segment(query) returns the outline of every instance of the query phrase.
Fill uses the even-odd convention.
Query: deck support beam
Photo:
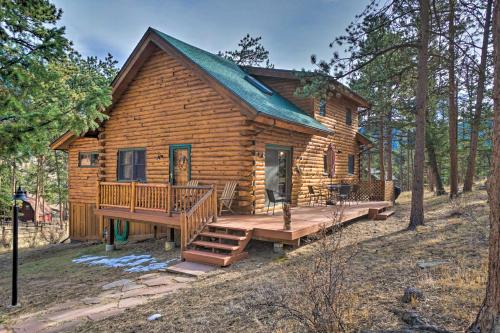
[[[106,247],[106,251],[111,251],[115,250],[114,231],[114,219],[108,218],[108,234]]]

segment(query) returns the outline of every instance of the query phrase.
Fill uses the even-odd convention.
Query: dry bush
[[[46,227],[40,229],[41,233],[41,236],[45,241],[46,242],[50,244],[56,244],[62,241],[66,236],[67,235],[66,228],[65,224],[53,224]]]
[[[342,231],[339,227],[332,231],[330,226],[324,226],[315,238],[312,252],[306,256],[299,258],[282,269],[282,275],[283,279],[258,289],[254,299],[246,305],[253,307],[266,308],[270,315],[268,320],[275,331],[326,332],[341,332],[348,331],[353,308],[353,298],[346,286],[346,273],[354,253],[348,253],[340,250]],[[343,206],[334,206],[332,215],[333,226],[339,221],[343,211]]]

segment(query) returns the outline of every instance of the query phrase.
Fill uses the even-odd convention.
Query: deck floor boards
[[[319,231],[324,226],[328,227],[332,226],[334,210],[332,206],[321,206],[317,207],[296,207],[292,208],[292,217],[291,230],[283,230],[283,218],[281,212],[276,212],[275,215],[268,214],[246,215],[228,215],[219,217],[217,223],[211,223],[209,226],[245,228],[249,230],[253,230],[253,238],[258,239],[293,241],[305,236],[313,234]],[[368,215],[369,208],[385,208],[393,206],[390,202],[380,201],[373,201],[371,202],[359,202],[359,204],[353,203],[345,206],[340,223],[348,222]]]
[[[245,215],[226,215],[218,217],[217,222],[208,224],[212,227],[228,228],[238,228],[246,230],[253,230],[252,238],[271,241],[280,241],[292,243],[297,241],[302,237],[316,233],[324,227],[331,227],[335,208],[331,206],[318,206],[314,207],[296,207],[292,208],[292,217],[291,230],[283,230],[283,218],[280,211],[276,211],[275,215],[267,214]],[[124,219],[137,222],[151,223],[168,226],[174,228],[180,228],[180,223],[179,214],[174,214],[170,217],[167,213],[150,211],[143,211],[137,210],[133,213],[124,208],[101,208],[96,210],[96,214],[101,216]],[[336,223],[345,223],[359,218],[368,216],[369,209],[380,209],[387,208],[392,206],[391,202],[379,201],[353,203],[344,207],[341,221]]]

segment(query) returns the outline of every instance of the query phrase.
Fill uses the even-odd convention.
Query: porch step
[[[202,241],[197,240],[192,242],[192,245],[208,248],[213,249],[217,249],[229,251],[235,251],[239,249],[239,245],[234,245],[219,243],[216,242]]]
[[[239,236],[230,234],[213,232],[202,232],[198,235],[205,237],[223,239],[238,241],[241,241],[246,239],[246,236]]]
[[[375,208],[369,208],[368,214],[368,218],[373,219],[375,219],[377,215],[378,215],[386,210],[386,207],[379,207]]]
[[[248,253],[243,251],[252,237],[252,231],[244,228],[238,228],[219,226],[215,226],[207,225],[188,246],[187,250],[183,251],[182,256],[184,260],[199,263],[222,266],[227,266],[248,256]],[[218,241],[206,240],[207,238],[214,239],[218,239]]]
[[[187,250],[183,252],[183,256],[186,261],[188,261],[219,266],[227,266],[231,264],[236,261],[241,260],[248,256],[248,252],[243,252],[236,255],[215,253],[203,251],[195,250]]]
[[[386,210],[384,211],[379,213],[375,216],[375,220],[385,220],[390,216],[394,214],[396,212],[393,210]]]

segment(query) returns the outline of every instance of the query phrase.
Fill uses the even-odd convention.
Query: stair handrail
[[[208,191],[188,210],[181,212],[180,216],[181,238],[181,254],[187,247],[205,227],[211,220],[215,222],[217,218],[217,190],[215,185],[212,185]]]

